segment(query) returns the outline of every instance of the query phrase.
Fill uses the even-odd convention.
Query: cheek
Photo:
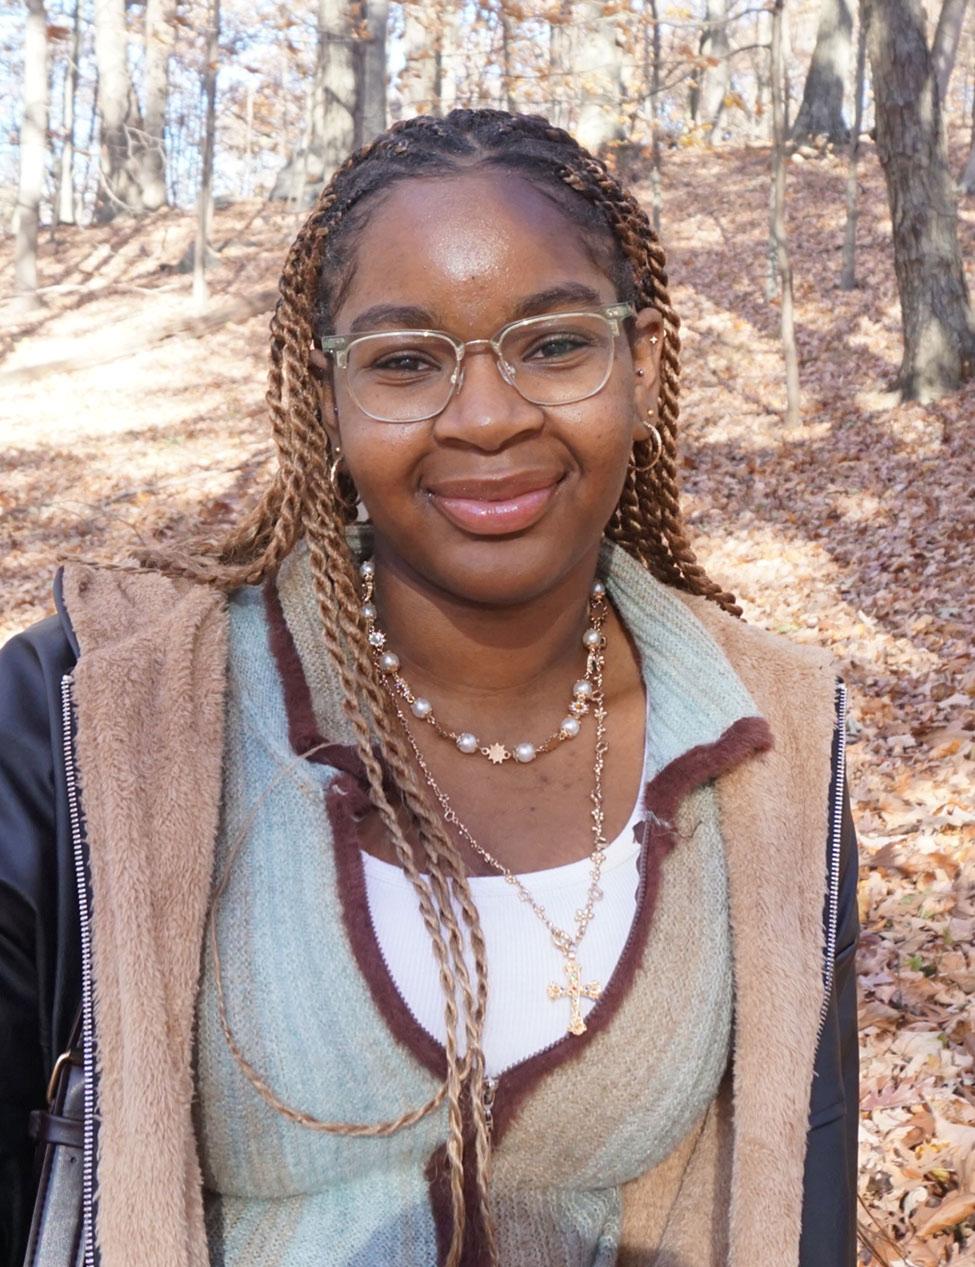
[[[636,415],[632,394],[621,388],[611,393],[602,394],[588,402],[580,402],[575,414],[563,416],[564,427],[562,433],[573,450],[585,474],[592,476],[604,475],[607,480],[615,480],[626,465],[633,443],[633,432]],[[593,407],[598,399],[598,408]]]
[[[348,467],[368,509],[374,509],[370,504],[396,498],[398,494],[407,495],[414,486],[416,469],[425,447],[417,429],[388,424],[380,424],[367,420],[363,423],[342,428],[342,445]]]

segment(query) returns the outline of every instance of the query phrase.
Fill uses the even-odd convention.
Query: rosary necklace
[[[539,745],[524,740],[509,746],[499,741],[482,745],[477,735],[467,730],[455,731],[441,724],[429,699],[416,695],[400,672],[400,659],[387,645],[386,633],[377,625],[378,612],[374,602],[375,565],[371,559],[360,564],[362,583],[362,602],[360,610],[366,626],[367,638],[375,662],[384,676],[384,682],[391,683],[395,691],[408,705],[413,716],[431,726],[440,737],[453,742],[459,751],[465,754],[479,754],[497,766],[513,759],[526,764],[580,734],[581,721],[589,712],[594,696],[594,667],[596,654],[604,643],[602,628],[607,614],[606,591],[602,581],[594,581],[589,595],[590,623],[581,640],[588,656],[584,676],[574,683],[567,714],[556,729]]]
[[[567,1033],[578,1036],[586,1032],[587,1027],[580,1008],[581,998],[597,1000],[602,994],[601,982],[584,983],[576,952],[595,913],[595,905],[604,896],[600,886],[601,871],[605,860],[605,847],[602,775],[608,745],[606,741],[606,710],[603,690],[604,648],[605,640],[601,635],[599,646],[589,646],[592,674],[592,690],[590,695],[596,730],[591,816],[594,845],[590,858],[590,877],[585,903],[575,914],[575,933],[570,934],[552,923],[543,907],[514,873],[479,844],[457,814],[445,792],[439,787],[416,743],[394,688],[387,687],[413,753],[426,782],[439,803],[445,822],[451,825],[479,856],[501,873],[549,930],[554,945],[564,959],[565,984],[551,983],[547,989],[548,998],[554,1001],[564,998],[571,1004]]]

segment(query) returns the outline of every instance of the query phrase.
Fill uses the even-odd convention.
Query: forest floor
[[[677,151],[666,155],[664,224],[674,302],[684,321],[683,461],[686,509],[699,554],[713,576],[738,595],[751,622],[834,651],[850,689],[848,772],[861,852],[861,1263],[888,1265],[975,1264],[975,647],[975,382],[936,405],[895,404],[885,390],[900,357],[900,322],[882,177],[869,145],[862,166],[857,290],[838,290],[846,164],[831,156],[790,163],[788,196],[804,400],[801,426],[785,430],[777,306],[765,299],[768,154],[761,150]],[[0,640],[51,610],[50,581],[59,553],[106,557],[159,533],[171,538],[201,518],[216,529],[259,490],[271,455],[263,405],[266,330],[280,263],[299,222],[293,214],[254,200],[216,212],[213,306],[238,304],[237,320],[191,325],[190,277],[177,266],[195,235],[192,216],[168,210],[146,222],[44,233],[40,261],[45,307],[27,319],[0,305]],[[975,260],[975,198],[962,205],[963,255]],[[0,244],[0,293],[10,293],[10,240]]]

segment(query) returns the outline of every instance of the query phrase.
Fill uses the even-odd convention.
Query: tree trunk
[[[144,123],[145,143],[140,155],[141,163],[140,179],[142,184],[144,205],[149,209],[156,209],[167,204],[165,132],[168,92],[168,77],[169,63],[174,43],[175,0],[147,0],[145,19],[145,48],[144,81],[145,115]]]
[[[362,50],[361,133],[356,139],[357,146],[370,141],[387,128],[386,43],[389,6],[388,0],[366,0],[366,12],[367,40]]]
[[[311,140],[305,154],[301,145],[283,165],[269,197],[285,199],[291,194],[300,169],[305,168],[308,191],[313,194],[323,186],[354,147],[358,121],[361,130],[361,114],[358,110],[354,19],[358,10],[355,0],[318,0],[318,47],[315,73]]]
[[[144,132],[127,62],[127,38],[124,0],[94,0],[95,52],[99,78],[100,164],[100,181],[94,216],[96,222],[105,223],[121,213],[138,214],[145,210],[140,179]]]
[[[71,42],[69,49],[63,92],[63,129],[64,137],[59,160],[58,187],[56,200],[55,219],[58,224],[72,224],[76,223],[74,180],[75,116],[78,65],[80,49],[80,29],[81,25],[80,0],[75,0]]]
[[[48,90],[47,23],[43,0],[28,0],[24,42],[23,119],[20,135],[20,165],[17,201],[14,216],[15,246],[15,284],[17,291],[34,299],[37,287],[37,245],[40,204],[43,192],[47,156]]]
[[[652,222],[655,232],[660,235],[662,212],[662,155],[660,110],[662,47],[658,0],[650,0],[652,24],[652,54],[649,82],[651,106],[652,145],[651,150],[651,188]]]
[[[571,44],[572,0],[559,0],[559,20],[553,20],[550,26],[549,47],[549,87],[550,99],[548,109],[548,116],[554,125],[568,129],[571,125]]]
[[[252,79],[248,79],[246,88],[245,107],[245,132],[243,178],[245,197],[249,198],[253,196],[253,131],[254,109],[254,87]]]
[[[785,157],[784,66],[782,32],[784,0],[774,0],[772,12],[771,91],[773,122],[773,190],[771,222],[771,235],[774,242],[779,286],[781,333],[786,379],[786,425],[792,427],[800,423],[800,389],[797,350],[794,329],[794,305],[791,263],[785,223]]]
[[[622,71],[622,54],[616,40],[616,26],[612,16],[603,15],[604,5],[597,0],[580,0],[576,7],[577,23],[574,29],[573,56],[574,82],[581,98],[575,134],[578,141],[594,153],[598,153],[614,141],[624,139],[620,113],[623,96]]]
[[[503,108],[511,113],[514,109],[512,89],[513,49],[514,37],[511,18],[507,10],[505,0],[499,0],[498,18],[499,22],[500,45],[501,91]]]
[[[955,200],[947,163],[935,67],[926,41],[925,16],[919,0],[875,0],[868,32],[868,47],[875,98],[877,151],[885,174],[893,231],[895,268],[901,304],[904,351],[897,384],[904,398],[930,401],[956,388],[975,369],[975,329],[959,247]]]
[[[869,15],[869,4],[863,3],[860,10],[857,46],[857,56],[855,82],[854,124],[850,142],[846,205],[846,216],[840,289],[851,290],[856,287],[856,242],[858,218],[858,166],[863,113],[863,98],[865,75],[866,27]]]
[[[932,45],[932,58],[939,91],[939,99],[943,107],[946,100],[951,76],[955,62],[968,0],[943,0],[935,34]]]
[[[824,136],[835,145],[847,142],[848,133],[843,114],[844,91],[850,58],[852,31],[852,14],[847,0],[821,0],[815,48],[805,82],[803,97],[792,131],[792,141],[801,142]]]
[[[972,124],[969,156],[964,170],[960,179],[959,186],[962,193],[968,195],[975,193],[975,93],[973,93],[972,108]]]
[[[212,184],[215,136],[215,107],[219,54],[220,0],[211,0],[210,24],[207,33],[205,70],[205,122],[197,216],[197,228],[194,257],[193,294],[196,306],[201,309],[206,306],[208,295],[206,272],[210,223],[212,212]]]
[[[693,81],[690,96],[691,118],[702,130],[709,144],[714,144],[719,134],[725,110],[725,101],[730,81],[730,44],[728,36],[728,0],[706,0],[705,18],[699,46],[700,56],[716,63],[699,68]]]
[[[434,7],[419,0],[409,0],[403,6],[404,35],[403,40],[404,66],[400,76],[400,91],[405,100],[406,115],[437,112],[440,95],[440,60],[442,27]]]
[[[770,13],[763,9],[755,14],[754,43],[757,47],[752,51],[751,56],[755,85],[755,107],[753,112],[751,134],[754,141],[762,145],[771,143],[771,112],[769,100],[768,64],[769,60],[766,50],[770,45]]]

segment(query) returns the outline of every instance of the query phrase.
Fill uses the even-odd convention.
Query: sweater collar
[[[652,721],[648,731],[648,772],[651,779],[688,750],[716,744],[738,720],[760,717],[760,710],[714,637],[673,588],[658,580],[621,547],[607,540],[601,548],[598,571],[638,653]],[[317,717],[322,733],[336,735],[336,722],[342,732],[346,729],[339,716],[341,693],[331,660],[319,634],[320,623],[306,544],[302,541],[282,567],[277,583],[282,608],[318,710],[326,706],[329,716]],[[346,529],[350,547],[359,562],[372,553],[373,532],[369,524],[355,524]]]

